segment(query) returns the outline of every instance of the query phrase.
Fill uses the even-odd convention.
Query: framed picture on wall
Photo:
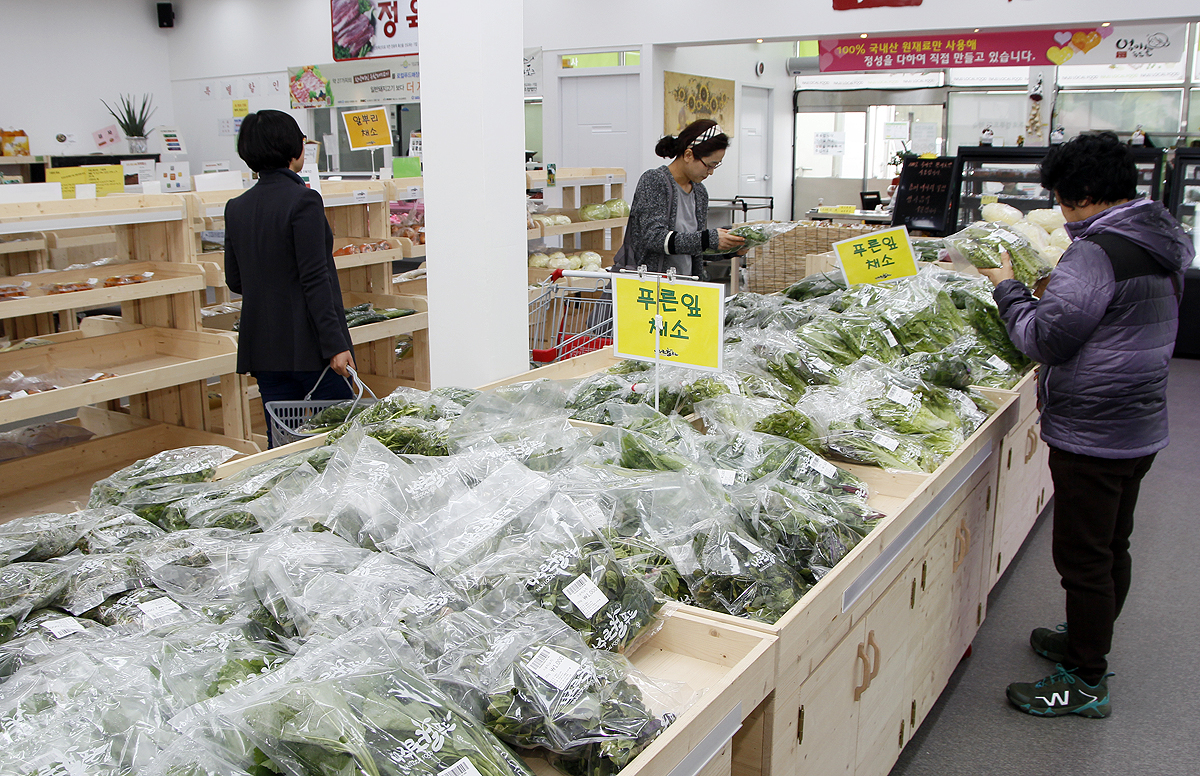
[[[694,121],[701,119],[712,119],[719,123],[729,137],[734,136],[735,81],[664,71],[664,135],[678,135],[681,130]]]

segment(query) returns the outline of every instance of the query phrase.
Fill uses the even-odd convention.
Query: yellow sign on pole
[[[45,173],[47,182],[61,182],[63,199],[75,199],[75,187],[80,184],[95,184],[97,197],[115,193],[124,193],[124,174],[122,165],[97,165],[76,167],[48,168]]]
[[[614,352],[619,357],[643,361],[658,361],[699,369],[715,371],[723,366],[724,286],[717,284],[676,280],[672,282],[661,276],[618,275],[613,278],[614,314]]]
[[[832,246],[835,251],[849,284],[879,283],[917,274],[918,270],[906,227],[900,226],[837,242]]]
[[[353,111],[348,111],[342,114],[349,145],[352,150],[361,150],[392,146],[392,136],[386,108],[378,108]]]

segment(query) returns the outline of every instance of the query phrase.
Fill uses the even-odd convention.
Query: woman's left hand
[[[1009,254],[1003,250],[1000,253],[1002,261],[1002,266],[998,268],[980,268],[979,272],[990,280],[994,286],[1007,279],[1014,279],[1014,275]]]

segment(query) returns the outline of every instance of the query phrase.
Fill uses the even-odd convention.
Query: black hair
[[[665,136],[659,140],[655,148],[656,155],[665,158],[675,159],[683,156],[690,147],[696,159],[703,159],[717,151],[726,149],[729,145],[729,139],[726,134],[720,133],[692,147],[692,143],[703,133],[710,128],[717,125],[717,122],[709,119],[701,119],[693,122],[683,129],[678,136]]]
[[[240,158],[255,172],[289,167],[292,160],[303,156],[305,137],[295,119],[287,113],[276,110],[262,110],[247,115],[243,118],[237,139],[237,151]]]
[[[1138,174],[1132,150],[1111,131],[1082,134],[1061,145],[1051,147],[1040,166],[1041,185],[1048,190],[1053,191],[1058,199],[1070,206],[1111,203],[1138,198],[1137,185]]]

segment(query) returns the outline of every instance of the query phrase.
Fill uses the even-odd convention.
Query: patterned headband
[[[692,148],[704,142],[724,133],[720,125],[716,124],[707,129],[691,142],[688,148]]]

